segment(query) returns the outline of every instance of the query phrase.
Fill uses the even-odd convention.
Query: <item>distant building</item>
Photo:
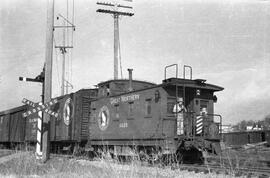
[[[233,128],[232,125],[222,125],[222,133],[226,133],[233,132]]]
[[[262,130],[261,126],[257,124],[252,125],[254,126],[246,126],[246,130],[249,131],[253,131]]]

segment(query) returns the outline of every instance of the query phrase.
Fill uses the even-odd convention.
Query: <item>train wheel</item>
[[[177,163],[177,155],[175,154],[163,154],[161,159],[162,163],[163,166],[167,166],[172,165]]]
[[[202,164],[204,163],[204,160],[202,152],[195,148],[193,148],[189,150],[185,150],[183,153],[183,161],[184,163],[193,164],[195,163]]]
[[[214,154],[219,155],[221,154],[221,148],[220,143],[212,143],[211,146],[212,150]]]
[[[88,158],[91,160],[93,160],[96,156],[97,158],[97,156],[96,152],[92,151],[87,151]]]

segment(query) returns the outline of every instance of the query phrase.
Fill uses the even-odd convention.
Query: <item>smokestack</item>
[[[132,73],[133,69],[127,69],[129,73],[129,86],[128,91],[133,91],[132,82]]]

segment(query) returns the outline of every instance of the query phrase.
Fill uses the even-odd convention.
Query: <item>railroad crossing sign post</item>
[[[38,111],[38,124],[37,137],[36,154],[36,158],[39,159],[42,157],[41,146],[41,138],[42,124],[42,120],[43,116],[42,111]],[[20,81],[35,82],[43,83],[42,84],[42,93],[41,95],[42,99],[42,103],[44,103],[44,77],[45,67],[44,65],[43,70],[36,78],[32,78],[20,77],[19,78]],[[36,107],[36,103],[34,103],[28,100],[24,99],[23,102],[25,104],[29,105],[33,107]],[[25,117],[28,115],[25,112],[25,116],[22,117]]]
[[[44,102],[50,102],[51,98],[52,82],[52,68],[53,48],[53,35],[54,15],[54,0],[47,0],[47,20],[46,35],[46,39],[45,60],[45,66],[44,77],[43,88]],[[50,118],[45,109],[43,114],[42,133],[42,162],[45,163],[49,158],[50,153],[49,151],[50,147],[49,136],[49,126]],[[24,80],[24,79],[20,77],[20,80]]]
[[[48,113],[48,114],[57,118],[59,114],[57,112],[51,111],[49,107],[57,103],[58,102],[57,99],[54,99],[49,102],[42,104],[42,102],[38,103],[35,103],[31,101],[24,98],[22,101],[22,103],[23,103],[30,106],[31,107],[27,112],[23,113],[23,117],[25,117],[29,116],[38,112],[38,119],[37,138],[36,153],[36,157],[37,159],[41,159],[42,157],[42,150],[41,152],[42,140],[41,138],[42,134],[42,112]]]

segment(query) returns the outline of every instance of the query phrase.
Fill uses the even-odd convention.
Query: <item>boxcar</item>
[[[24,142],[25,136],[25,130],[26,120],[22,115],[27,109],[28,108],[24,105],[22,106],[21,106],[11,110],[9,114],[9,133],[10,139],[9,141],[13,143],[20,143]]]
[[[95,98],[97,94],[95,89],[83,89],[73,93],[56,98],[59,102],[52,107],[51,108],[52,110],[59,113],[59,115],[57,118],[53,117],[50,118],[50,140],[52,144],[53,149],[61,150],[65,147],[71,148],[75,145],[82,145],[87,142],[88,134],[88,125],[89,121],[90,103],[91,98]]]
[[[22,113],[23,113],[27,110],[27,106],[23,105],[23,106],[18,107],[8,110],[1,112],[0,113],[0,144],[2,144],[2,146],[8,147],[22,143],[24,143],[25,139],[25,129],[26,121],[24,117],[23,119]]]
[[[1,112],[0,115],[0,142],[3,146],[9,142],[9,127],[10,123],[9,120],[10,116],[9,116],[8,112],[4,111],[6,112]]]
[[[30,144],[34,144],[36,142],[37,138],[37,127],[38,117],[39,119],[38,113],[36,113],[26,117],[25,119],[26,123],[25,128],[25,142],[29,143]]]

